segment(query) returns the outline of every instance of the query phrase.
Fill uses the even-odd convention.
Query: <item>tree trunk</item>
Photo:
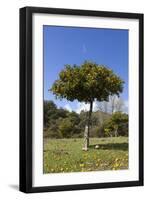
[[[115,137],[119,136],[118,135],[118,125],[115,129]]]
[[[91,117],[93,106],[93,101],[91,101],[90,104],[90,109],[88,115],[88,134],[86,142],[87,148],[89,147],[89,139],[90,131],[91,121]]]

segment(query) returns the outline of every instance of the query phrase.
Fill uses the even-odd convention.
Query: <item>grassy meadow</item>
[[[119,170],[128,169],[128,137],[109,137],[105,138],[90,138],[90,146],[87,152],[82,150],[83,144],[83,138],[61,139],[56,139],[44,138],[44,150],[43,155],[44,159],[43,166],[44,173],[79,172],[97,171],[106,170]]]

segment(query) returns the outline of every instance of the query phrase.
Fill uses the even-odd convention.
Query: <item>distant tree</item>
[[[69,111],[62,108],[58,108],[56,112],[57,113],[54,113],[53,117],[57,119],[60,118],[66,118],[68,115]]]
[[[72,136],[71,133],[72,133],[73,125],[71,121],[67,118],[63,119],[60,121],[59,127],[59,131],[63,138],[68,138]]]
[[[123,88],[123,82],[120,77],[115,74],[112,70],[102,65],[97,65],[96,63],[85,61],[81,66],[73,65],[74,66],[66,65],[65,67],[59,74],[59,79],[55,81],[50,90],[56,95],[56,97],[60,99],[65,98],[70,101],[79,100],[77,101],[82,102],[89,103],[90,105],[88,120],[87,125],[88,123],[88,137],[86,141],[87,143],[87,148],[89,145],[89,135],[90,131],[91,117],[93,106],[93,104],[94,100],[101,101],[108,101],[108,97],[115,94],[118,95],[122,92]]]
[[[44,101],[44,127],[47,127],[49,122],[49,117],[50,119],[51,115],[52,117],[55,112],[56,114],[57,108],[56,104],[52,101]]]
[[[67,116],[74,125],[78,125],[80,121],[80,119],[79,115],[75,112],[69,112]]]
[[[124,102],[121,98],[116,95],[111,96],[113,95],[109,96],[109,103],[110,111],[111,113],[118,112],[122,112],[124,107]]]
[[[124,108],[124,103],[123,99],[122,99],[116,95],[111,95],[110,94],[109,99],[108,101],[104,101],[98,102],[96,103],[97,107],[97,109],[103,112],[107,113],[111,113],[111,114],[115,112],[123,112]]]
[[[120,112],[117,112],[113,113],[111,118],[107,121],[104,124],[104,130],[106,135],[108,136],[112,136],[112,135],[116,137],[119,136],[128,136],[128,115],[125,113]]]
[[[72,112],[67,114],[69,115],[65,118],[60,118],[59,126],[57,127],[59,127],[59,131],[63,138],[70,138],[74,136],[75,134],[78,138],[78,135],[80,132],[81,131],[78,125],[79,125],[80,120],[78,114],[74,113],[76,112]]]
[[[100,124],[99,131],[100,133],[98,134],[103,135],[104,133],[103,126],[105,119],[103,113],[108,113],[113,114],[115,112],[122,112],[126,109],[123,108],[125,108],[124,106],[124,102],[121,98],[116,95],[110,95],[109,98],[109,100],[107,101],[96,102],[97,109],[100,111],[99,114],[99,120]],[[108,130],[104,132],[107,133],[105,132],[109,133],[109,129],[106,129]],[[110,134],[105,134],[107,135],[108,135]]]

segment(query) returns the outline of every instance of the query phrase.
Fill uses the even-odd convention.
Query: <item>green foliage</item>
[[[77,100],[80,102],[91,102],[95,100],[100,101],[107,101],[109,96],[114,94],[119,95],[120,91],[121,93],[123,89],[123,82],[120,77],[119,77],[110,69],[102,65],[98,65],[95,63],[89,62],[84,62],[81,66],[73,65],[75,66],[66,65],[64,70],[62,70],[59,74],[59,79],[55,81],[50,90],[55,94],[57,98],[61,98],[59,99],[65,98],[70,101]]]
[[[67,117],[68,113],[69,112],[61,108],[57,108],[57,106],[55,105],[53,101],[44,101],[44,137],[48,137],[61,138],[62,136],[59,131],[58,129],[59,125],[59,121],[62,121],[59,119],[63,119]]]
[[[62,138],[77,137],[81,137],[81,135],[80,135],[82,131],[79,125],[80,121],[80,117],[77,113],[73,112],[70,112],[62,108],[57,108],[57,106],[51,101],[44,101],[44,137],[57,138]]]
[[[124,113],[120,112],[117,112],[113,113],[111,118],[109,120],[104,123],[104,131],[106,136],[114,136],[114,133],[117,133],[117,135],[122,136],[128,136],[128,115]]]
[[[53,101],[44,101],[44,125],[46,128],[50,120],[50,117],[51,115],[53,119],[54,117],[53,116],[57,109],[57,108]]]
[[[81,130],[78,126],[80,118],[79,120],[79,118],[78,114],[77,114],[74,112],[70,113],[69,112],[67,118],[61,120],[59,124],[59,131],[63,138],[67,138],[72,137],[75,135],[77,135],[77,137],[79,133],[80,135]]]
[[[86,112],[82,111],[79,115],[75,112],[70,112],[62,108],[57,108],[57,106],[51,101],[44,101],[44,137],[55,138],[76,138],[83,137],[85,128],[85,124],[87,123],[87,118],[88,112]],[[127,136],[128,134],[128,115],[120,112],[117,112],[112,115],[110,114],[97,111],[98,112],[93,112],[92,118],[91,123],[92,121],[92,125],[90,137],[107,137],[114,136],[115,131],[117,128],[117,135],[120,136]],[[100,114],[103,119],[103,124],[99,122],[100,118]]]
[[[73,136],[69,134],[72,134],[72,131],[74,127],[72,122],[67,118],[64,119],[62,119],[59,125],[59,131],[64,138],[67,138]]]

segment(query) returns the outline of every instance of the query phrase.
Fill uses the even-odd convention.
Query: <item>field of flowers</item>
[[[84,172],[90,171],[113,170],[119,170],[128,169],[128,137],[111,137],[109,138],[90,138],[90,146],[88,151],[83,151],[82,148],[83,143],[83,139],[44,139],[43,165],[44,173],[49,173]]]

